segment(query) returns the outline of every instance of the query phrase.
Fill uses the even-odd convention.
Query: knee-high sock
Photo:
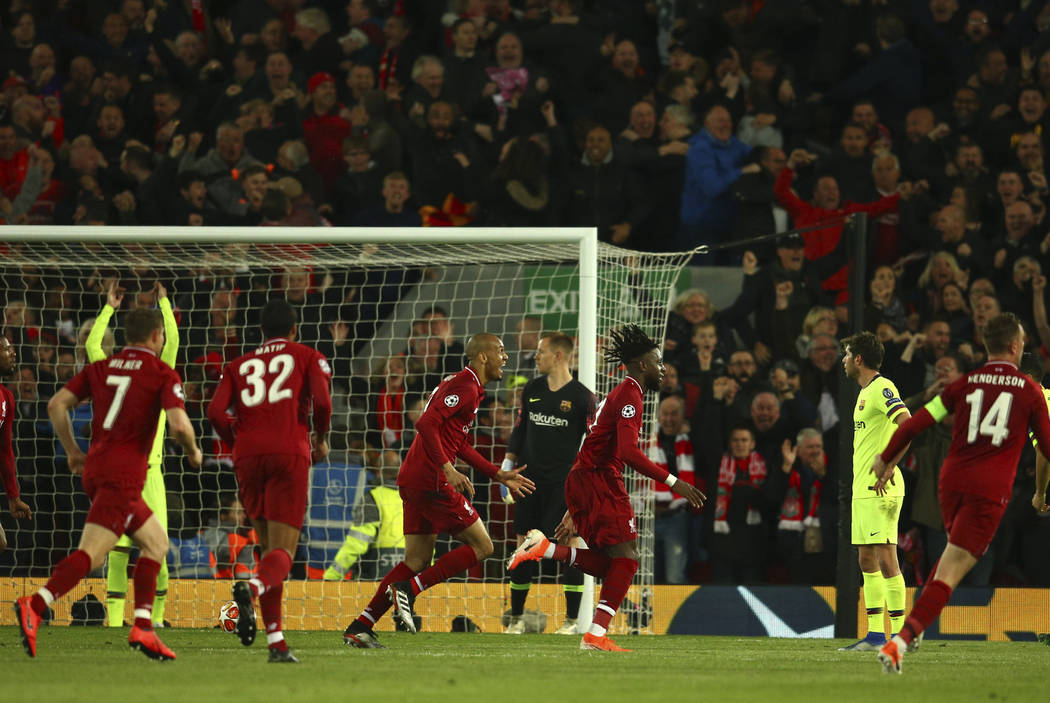
[[[868,633],[884,633],[884,619],[883,615],[885,596],[885,582],[880,570],[875,572],[862,572],[864,601],[868,619]]]
[[[610,558],[600,551],[593,549],[585,549],[562,545],[551,544],[543,558],[552,559],[566,563],[586,573],[600,578],[605,576],[610,567],[611,562]]]
[[[386,593],[388,586],[397,582],[409,580],[416,573],[403,562],[400,562],[384,577],[373,597],[356,620],[361,624],[371,629],[392,605]]]
[[[270,589],[275,587],[283,582],[290,571],[292,564],[291,556],[283,549],[271,549],[259,563],[258,576],[249,580],[251,586],[256,597],[260,596]]]
[[[157,576],[160,569],[160,562],[145,557],[141,555],[137,559],[133,574],[134,596],[134,626],[144,629],[152,629],[152,611],[156,588]]]
[[[417,574],[411,580],[413,591],[417,594],[460,573],[469,569],[479,562],[472,546],[462,545],[440,557],[434,564]]]
[[[583,587],[584,575],[582,571],[567,564],[562,569],[561,577],[566,605],[566,617],[574,620],[578,618],[579,610],[583,592]]]
[[[592,624],[589,632],[593,635],[602,636],[606,634],[607,628],[627,593],[639,564],[636,560],[620,557],[612,559],[602,585]]]
[[[950,598],[952,590],[944,581],[934,580],[928,583],[914,604],[899,634],[904,641],[909,644],[931,624],[938,617]]]
[[[899,633],[905,618],[906,587],[903,575],[898,574],[893,577],[885,579],[885,601],[890,620],[892,634]]]
[[[114,549],[109,552],[107,559],[107,624],[111,627],[121,627],[123,622],[128,581],[127,568],[129,560],[129,552],[122,550]]]
[[[163,626],[166,606],[166,599],[168,591],[169,574],[166,560],[162,560],[157,578],[155,595],[152,615],[154,624]]]
[[[45,585],[32,597],[31,608],[39,615],[43,616],[48,606],[55,600],[69,591],[90,572],[91,564],[90,556],[84,551],[78,549],[61,561],[54,569],[51,576]]]
[[[283,593],[283,582],[267,590],[259,597],[259,601],[266,630],[268,646],[272,649],[287,650],[287,645],[284,640],[281,624],[281,605]]]
[[[511,616],[521,616],[524,610],[524,606],[527,599],[531,584],[535,577],[538,564],[534,561],[523,562],[516,568],[510,571],[511,611]]]

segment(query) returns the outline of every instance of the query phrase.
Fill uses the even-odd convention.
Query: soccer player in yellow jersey
[[[1036,463],[1036,489],[1033,498],[1033,507],[1039,512],[1045,512],[1047,485],[1050,480],[1050,464],[1040,451],[1036,451],[1035,455]],[[1043,367],[1039,356],[1035,353],[1025,352],[1022,357],[1020,371],[1029,377],[1042,388],[1042,393],[1050,414],[1050,389],[1041,385],[1044,374]],[[1028,431],[1034,448],[1039,447],[1033,431]]]
[[[864,600],[868,618],[868,633],[863,639],[839,651],[876,651],[886,643],[883,615],[883,603],[889,612],[892,632],[897,633],[904,622],[906,591],[897,558],[898,521],[904,494],[904,484],[899,468],[894,468],[894,476],[884,496],[877,496],[873,488],[875,478],[869,471],[871,462],[885,448],[897,425],[911,417],[893,382],[878,373],[884,357],[884,346],[871,332],[861,332],[842,341],[845,352],[843,363],[846,376],[857,382],[861,388],[854,411],[854,441],[852,503],[852,543],[857,547],[863,579]]]
[[[132,542],[128,535],[123,535],[109,554],[107,560],[107,625],[118,628],[124,624],[125,601],[128,582],[127,569]],[[162,409],[149,458],[147,475],[142,494],[144,500],[156,516],[166,533],[167,529],[166,495],[162,471],[166,414]],[[112,283],[107,292],[107,303],[100,312],[85,343],[86,353],[91,363],[108,357],[112,350],[112,342],[107,350],[103,341],[111,318],[122,305],[124,291]],[[156,300],[164,321],[165,344],[159,358],[174,369],[179,341],[178,329],[173,310],[164,287],[158,280],[154,286]],[[160,565],[152,614],[152,622],[155,627],[163,627],[168,583],[167,561],[163,560]]]

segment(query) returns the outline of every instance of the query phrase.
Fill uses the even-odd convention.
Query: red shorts
[[[566,503],[574,523],[576,531],[585,541],[589,548],[602,548],[634,541],[637,537],[635,515],[622,480],[607,469],[575,468],[569,472],[565,487]]]
[[[112,531],[119,537],[125,533],[134,534],[154,514],[142,498],[144,479],[122,478],[110,478],[94,475],[94,472],[86,471],[83,478],[84,491],[92,502],[85,522],[98,525]]]
[[[421,490],[413,487],[399,486],[399,493],[403,501],[403,525],[405,534],[419,534],[426,535],[444,533],[456,535],[478,520],[479,516],[466,497],[446,483],[435,491]]]
[[[949,536],[948,542],[969,552],[978,559],[984,555],[994,537],[1006,507],[1002,501],[963,492],[941,489],[938,493],[945,529]]]
[[[235,464],[235,472],[238,480],[240,500],[249,518],[280,522],[301,530],[307,505],[310,463],[306,457],[294,454],[274,454],[243,457]]]

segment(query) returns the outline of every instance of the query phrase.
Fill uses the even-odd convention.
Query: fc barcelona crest
[[[859,402],[858,409],[859,411],[863,411],[865,404],[865,399],[860,399]]]
[[[572,402],[569,400],[560,400],[560,410],[567,413],[571,410],[572,406]]]

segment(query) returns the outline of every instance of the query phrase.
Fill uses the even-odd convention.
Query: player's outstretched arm
[[[1034,509],[1038,512],[1044,513],[1050,510],[1046,501],[1048,484],[1050,484],[1050,461],[1041,452],[1037,452],[1036,459],[1035,491],[1032,502]]]
[[[102,345],[109,322],[116,310],[120,308],[123,298],[123,289],[118,288],[115,281],[111,281],[107,293],[107,302],[99,313],[85,341],[85,350],[89,361],[93,363],[106,358]]]
[[[532,480],[520,474],[527,468],[527,464],[510,471],[500,471],[495,478],[504,486],[510,490],[513,495],[518,496],[528,495],[534,492],[535,488],[535,484]]]
[[[175,407],[166,410],[169,435],[181,446],[191,466],[195,468],[200,468],[203,459],[201,450],[196,443],[195,432],[186,412],[183,408]]]
[[[872,488],[879,497],[887,494],[886,486],[893,483],[893,477],[894,469],[903,456],[913,439],[926,429],[934,425],[937,420],[931,412],[930,407],[938,403],[941,410],[945,407],[938,397],[899,426],[881,455],[877,456],[869,472],[875,475],[876,480]],[[947,415],[946,411],[940,419]]]
[[[235,443],[234,424],[233,418],[227,412],[233,397],[233,385],[228,367],[224,372],[207,408],[207,417],[213,429],[226,444],[232,447]]]
[[[77,444],[74,438],[72,424],[69,413],[77,404],[79,400],[75,394],[63,387],[50,400],[47,407],[48,415],[55,433],[67,455],[70,471],[77,476],[83,472],[86,456]]]
[[[0,475],[8,500],[9,510],[13,517],[31,519],[32,515],[30,507],[19,498],[20,494],[16,473],[16,462],[13,447],[13,430],[11,422],[4,422],[0,427]]]
[[[474,486],[468,477],[456,470],[454,466],[449,462],[445,462],[441,467],[446,479],[455,490],[468,496],[468,498],[473,499],[475,492]]]
[[[165,287],[159,281],[155,281],[154,288],[157,299],[157,304],[162,314],[165,332],[165,343],[159,358],[168,366],[174,369],[179,345],[179,332],[172,306]]]

